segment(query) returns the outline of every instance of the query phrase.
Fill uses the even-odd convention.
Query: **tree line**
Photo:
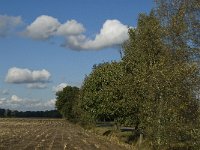
[[[56,110],[52,110],[40,111],[19,111],[15,110],[5,109],[0,108],[0,118],[6,117],[21,118],[37,117],[50,118],[60,118],[62,117],[60,113]]]
[[[68,120],[81,122],[83,124],[94,124],[98,121],[114,121],[118,127],[123,125],[134,127],[136,132],[132,133],[139,137],[143,136],[148,141],[151,148],[157,150],[166,149],[171,150],[175,149],[194,150],[200,149],[200,104],[199,100],[200,82],[199,66],[200,42],[199,20],[200,4],[198,0],[155,0],[156,6],[149,14],[140,14],[138,18],[138,23],[136,28],[129,28],[129,40],[122,45],[123,53],[122,59],[118,62],[103,63],[98,65],[94,65],[91,73],[85,77],[83,84],[80,88],[68,86],[61,91],[56,93],[57,98],[56,105],[57,110]]]

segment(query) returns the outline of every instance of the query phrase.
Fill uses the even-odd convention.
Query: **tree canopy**
[[[78,87],[74,87],[69,86],[65,87],[62,91],[58,91],[56,94],[57,98],[56,96],[56,102],[55,104],[57,109],[63,116],[64,117],[70,120],[70,119],[74,119],[75,115],[74,117],[73,107],[75,103],[78,98],[79,94],[79,89]]]

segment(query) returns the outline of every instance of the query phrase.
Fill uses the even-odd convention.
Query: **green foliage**
[[[185,146],[191,147],[198,141],[192,134],[193,129],[196,128],[199,105],[199,103],[196,99],[196,92],[198,92],[199,86],[198,66],[185,59],[185,55],[180,55],[180,52],[185,52],[184,46],[178,48],[182,48],[175,51],[168,45],[163,42],[164,36],[165,36],[164,31],[155,15],[152,11],[149,16],[142,14],[139,17],[137,29],[130,29],[129,33],[130,37],[129,41],[124,46],[124,52],[125,56],[123,60],[125,70],[124,83],[124,95],[125,99],[129,99],[138,110],[137,116],[140,130],[144,133],[146,137],[152,141],[152,145],[157,149],[163,149],[163,147],[167,147],[171,148],[175,145],[179,144],[184,147]]]
[[[198,111],[199,107],[199,100],[196,100],[196,98],[199,93],[199,70],[200,38],[199,39],[200,34],[199,30],[200,24],[199,20],[200,6],[200,2],[197,0],[165,0],[167,1],[160,0],[156,0],[157,7],[156,12],[159,19],[164,28],[164,36],[163,38],[167,48],[173,52],[173,69],[169,75],[173,87],[169,87],[170,91],[169,100],[168,100],[174,107],[175,111],[171,111],[172,118],[174,127],[170,124],[166,125],[167,126],[166,135],[170,133],[170,142],[168,145],[172,144],[176,147],[179,147],[175,145],[179,142],[179,146],[189,149],[200,149],[200,144],[199,135],[200,129],[198,125],[199,123],[198,117],[199,113]],[[173,97],[173,103],[171,101]],[[164,135],[164,133],[161,134]]]
[[[120,112],[120,104],[123,98],[123,96],[119,88],[120,80],[123,75],[122,74],[121,64],[114,62],[110,64],[108,63],[101,64],[99,65],[94,67],[92,73],[88,76],[86,77],[83,85],[81,89],[81,107],[82,107],[84,111],[88,112],[94,120],[111,120],[119,116]]]
[[[160,21],[164,28],[165,32],[165,37],[166,41],[169,45],[172,48],[176,50],[179,49],[179,50],[183,48],[184,45],[186,50],[187,48],[187,53],[184,53],[188,56],[194,60],[194,56],[196,59],[197,55],[199,59],[200,50],[199,52],[200,41],[200,31],[199,33],[200,23],[199,17],[200,9],[200,1],[198,0],[155,0],[156,2],[156,13]],[[197,58],[196,61],[198,60]]]
[[[59,91],[56,93],[57,99],[56,97],[56,102],[55,104],[57,109],[63,116],[64,117],[70,120],[76,119],[74,118],[76,117],[74,112],[73,109],[75,105],[79,95],[79,88],[75,87],[68,86],[66,87],[61,91]]]

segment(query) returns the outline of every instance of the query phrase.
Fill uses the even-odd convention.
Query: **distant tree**
[[[23,111],[25,112],[21,111],[18,111],[14,110],[16,111],[12,111],[12,117],[17,117],[21,118],[25,117],[29,118],[30,117],[39,117],[43,118],[41,117],[48,118],[61,118],[61,114],[56,110],[52,110],[40,111]]]
[[[7,109],[5,109],[4,116],[7,117],[11,117],[11,110]]]
[[[5,115],[5,109],[0,109],[0,117],[4,117]]]
[[[72,120],[76,117],[73,115],[75,115],[73,111],[73,108],[77,99],[78,99],[79,93],[79,89],[78,87],[74,87],[68,86],[63,89],[63,90],[56,93],[56,102],[55,104],[57,109],[63,116],[64,117],[70,120]]]

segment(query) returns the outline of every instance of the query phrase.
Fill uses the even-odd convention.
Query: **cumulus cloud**
[[[24,69],[14,67],[9,69],[7,74],[5,80],[7,83],[13,83],[17,84],[24,83],[44,83],[49,82],[49,81],[51,74],[46,70],[45,69],[41,70],[36,70],[32,71],[28,69]]]
[[[110,47],[114,47],[120,45],[125,41],[128,39],[128,27],[120,22],[119,20],[106,20],[103,25],[99,32],[100,33],[97,33],[94,39],[88,37],[83,34],[86,30],[84,26],[84,25],[73,19],[69,20],[64,23],[60,23],[58,19],[51,16],[46,15],[42,15],[38,17],[33,21],[33,22],[29,24],[23,32],[25,36],[31,38],[35,40],[47,40],[52,37],[61,37],[65,38],[65,43],[64,41],[61,45],[62,47],[69,48],[75,50],[97,50],[106,48]],[[0,15],[0,37],[4,37],[6,36],[19,25],[23,23],[22,19],[20,16],[14,17],[15,16]]]
[[[62,36],[77,35],[83,33],[85,30],[84,26],[80,23],[79,23],[75,20],[70,20],[63,24],[60,23],[57,18],[56,18],[49,16],[43,15],[38,17],[26,28],[25,33],[26,36],[36,40],[45,40],[51,38],[49,37],[58,36]]]
[[[10,99],[10,102],[13,103],[19,103],[23,101],[24,100],[15,95],[12,95]]]
[[[26,98],[22,98],[16,95],[12,95],[12,96],[5,98],[0,98],[0,100],[1,108],[17,110],[24,111],[30,110],[31,111],[46,110],[50,110],[55,109],[55,103],[56,99],[52,99],[44,101],[40,100]]]
[[[63,88],[64,88],[69,84],[65,83],[62,83],[58,85],[53,87],[52,90],[54,92],[58,92],[63,90]]]
[[[75,20],[70,20],[60,26],[57,31],[57,35],[65,36],[74,35],[78,35],[84,32],[85,32],[85,30],[84,26],[80,23],[79,23]]]
[[[22,18],[19,16],[16,17],[14,16],[0,15],[0,37],[5,37],[13,30],[18,26],[23,23]]]
[[[83,35],[73,36],[69,36],[67,39],[66,43],[65,43],[61,46],[67,47],[72,49],[81,50],[92,50],[92,49],[96,50],[111,47],[119,45],[126,41],[129,38],[128,33],[128,28],[127,26],[122,24],[120,21],[116,20],[106,20],[102,28],[98,34],[96,36],[94,40],[90,39]]]
[[[55,18],[50,16],[43,15],[38,17],[37,17],[35,21],[26,28],[25,35],[31,38],[38,40],[44,40],[49,38],[55,34],[57,30],[60,25],[59,21]]]
[[[61,46],[75,50],[97,50],[106,48],[110,47],[114,47],[120,45],[124,42],[129,38],[128,33],[128,26],[127,26],[123,24],[118,20],[106,20],[103,25],[98,34],[97,33],[94,39],[87,37],[83,34],[86,30],[84,26],[80,23],[73,19],[69,20],[62,24],[56,18],[49,16],[43,15],[38,17],[26,28],[25,35],[33,39],[40,40],[45,40],[50,38],[51,37],[56,36],[60,36],[65,38],[66,40]]]

